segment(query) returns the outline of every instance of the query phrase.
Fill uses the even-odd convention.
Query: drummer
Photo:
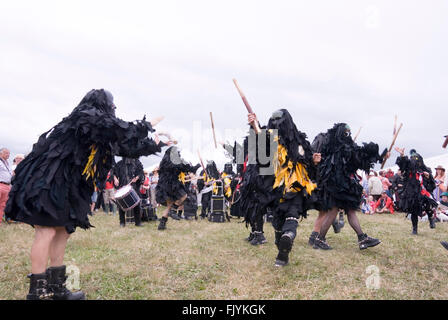
[[[140,189],[145,180],[145,174],[144,176],[143,166],[139,159],[129,158],[124,157],[113,167],[113,174],[116,178],[118,182],[116,186],[118,190],[126,185],[130,184],[135,191],[140,195]],[[132,210],[134,216],[135,226],[141,226],[141,213],[140,206],[136,205]],[[119,217],[120,227],[125,227],[126,223],[125,218],[125,211],[119,207]]]

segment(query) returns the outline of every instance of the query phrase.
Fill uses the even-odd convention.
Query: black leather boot
[[[310,236],[309,239],[308,244],[311,246],[313,246],[316,238],[317,238],[317,237],[319,233],[314,231],[313,231]]]
[[[435,219],[433,215],[431,218],[428,218],[430,227],[432,229],[436,228],[435,221]]]
[[[362,234],[358,235],[358,242],[360,250],[363,250],[368,248],[369,247],[373,247],[381,243],[382,242],[378,239],[372,238],[370,237],[366,234]]]
[[[282,231],[278,231],[276,230],[274,231],[275,235],[275,244],[277,247],[278,248],[280,240],[282,235]]]
[[[28,300],[52,300],[54,294],[50,292],[48,286],[48,278],[47,273],[41,273],[39,274],[30,274],[27,276],[30,280],[30,288],[26,298]]]
[[[443,247],[447,250],[448,250],[448,242],[446,241],[442,241],[440,242]]]
[[[344,217],[344,213],[345,212],[341,211],[339,213],[339,228],[341,229],[343,228],[345,224]]]
[[[332,226],[333,228],[335,233],[339,233],[341,230],[341,229],[338,218],[337,218],[333,221]]]
[[[317,236],[314,242],[313,249],[331,250],[332,250],[332,248],[327,242],[325,237],[321,237]]]
[[[289,252],[291,251],[293,243],[294,238],[293,240],[294,235],[290,232],[284,232],[286,233],[282,234],[278,243],[278,247],[279,251],[275,262],[275,266],[280,267],[286,266],[289,262]]]
[[[264,236],[263,232],[259,231],[256,231],[252,234],[254,234],[254,236],[252,240],[251,239],[250,244],[256,246],[254,245],[259,245],[267,243],[267,241],[265,237]]]
[[[160,222],[158,228],[158,230],[165,230],[166,228],[166,224],[168,219],[165,217],[161,217]]]
[[[67,278],[66,273],[66,267],[67,266],[63,265],[58,267],[49,267],[46,271],[48,278],[48,287],[50,292],[53,293],[53,300],[86,300],[85,295],[82,291],[72,292],[66,288],[66,284],[65,283]]]

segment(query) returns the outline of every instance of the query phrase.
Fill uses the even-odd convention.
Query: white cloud
[[[0,105],[0,144],[9,146],[14,154],[28,151],[39,135],[54,125],[74,108],[86,92],[93,88],[108,88],[114,95],[118,106],[117,115],[128,120],[165,115],[160,127],[173,132],[181,128],[188,132],[193,131],[193,121],[202,121],[203,128],[209,128],[209,112],[213,111],[216,129],[223,133],[225,129],[246,128],[246,112],[231,80],[236,77],[261,121],[265,123],[272,111],[280,107],[289,109],[300,129],[307,133],[310,139],[336,122],[348,122],[354,131],[363,126],[359,141],[377,141],[381,147],[390,145],[394,114],[405,124],[396,144],[409,148],[417,148],[425,157],[441,153],[442,136],[447,134],[445,109],[448,101],[446,96],[448,79],[446,32],[448,25],[444,15],[448,6],[445,1],[432,1],[429,5],[419,1],[346,1],[343,6],[337,1],[241,1],[231,0],[221,3],[210,1],[38,1],[3,2],[0,6]],[[214,146],[210,134],[204,132],[202,153],[213,156]],[[195,151],[187,140],[184,147],[189,150],[193,162]],[[148,158],[145,162],[152,163],[160,158]]]

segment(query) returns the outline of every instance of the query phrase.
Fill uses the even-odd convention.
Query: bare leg
[[[177,206],[181,206],[184,201],[185,201],[187,197],[186,193],[184,196],[179,199],[175,201],[175,203]]]
[[[321,228],[325,218],[325,212],[321,211],[319,211],[318,216],[316,220],[314,225],[313,232],[319,232]]]
[[[50,250],[51,244],[56,234],[56,228],[52,227],[39,226],[35,226],[35,236],[33,244],[31,250],[31,256],[30,254],[31,262],[31,273],[36,274],[44,273],[46,270],[48,261],[50,254]]]
[[[324,213],[325,217],[323,220],[322,225],[319,232],[319,238],[321,239],[325,239],[325,237],[330,227],[333,223],[338,213],[338,209],[339,208],[335,207],[330,210]]]
[[[168,215],[173,203],[174,202],[168,201],[167,200],[167,205],[165,209],[162,213],[162,217],[168,218]]]
[[[58,227],[54,229],[56,229],[56,233],[51,243],[50,248],[49,254],[50,256],[50,266],[53,267],[57,267],[63,265],[63,261],[67,242],[70,236],[67,232],[65,228],[66,227]]]

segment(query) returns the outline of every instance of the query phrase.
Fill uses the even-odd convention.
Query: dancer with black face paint
[[[362,193],[362,187],[360,184],[360,178],[356,172],[359,169],[369,172],[373,164],[389,156],[386,149],[381,156],[378,153],[378,145],[374,143],[365,144],[361,147],[355,144],[350,135],[350,129],[348,125],[344,123],[336,123],[333,128],[328,130],[322,143],[321,150],[322,160],[319,166],[317,177],[318,193],[318,199],[325,214],[325,218],[322,223],[318,236],[315,238],[313,248],[327,250],[332,249],[327,242],[325,237],[330,227],[333,223],[338,213],[339,209],[345,210],[350,225],[358,235],[358,245],[361,250],[378,245],[381,241],[368,236],[363,232],[358,219],[356,213],[360,206]]]
[[[292,117],[286,109],[281,109],[274,112],[268,122],[266,140],[266,155],[270,154],[273,174],[259,173],[262,183],[259,185],[265,189],[264,194],[271,194],[267,199],[262,199],[265,208],[269,205],[273,211],[273,219],[272,224],[275,231],[275,244],[279,250],[274,265],[278,267],[288,265],[289,257],[297,231],[299,217],[306,217],[308,200],[316,186],[311,179],[315,172],[317,164],[320,160],[320,154],[313,154],[305,133],[299,131],[293,121]],[[249,123],[257,122],[256,114],[249,114],[248,119]],[[276,144],[277,150],[270,150],[271,135]]]
[[[7,218],[33,225],[35,229],[35,236],[31,251],[31,260],[30,289],[26,299],[38,300],[43,299],[60,299],[73,300],[86,299],[82,291],[72,293],[65,287],[66,269],[63,261],[67,240],[77,227],[85,229],[92,227],[88,218],[91,198],[96,180],[104,181],[113,165],[115,155],[135,158],[160,152],[163,145],[156,136],[155,140],[148,137],[148,133],[154,131],[151,124],[144,119],[135,123],[123,121],[115,117],[115,108],[112,95],[107,91],[102,89],[90,91],[73,111],[51,130],[42,134],[29,155],[17,166],[6,210]],[[50,267],[46,269],[49,259]]]
[[[435,219],[433,214],[438,205],[438,203],[433,199],[432,194],[433,190],[436,188],[435,181],[429,168],[425,165],[422,157],[413,148],[410,152],[410,157],[404,156],[404,149],[396,147],[395,150],[401,155],[397,158],[396,163],[399,167],[402,173],[403,179],[403,187],[399,196],[399,208],[411,216],[412,226],[412,235],[418,235],[418,218],[423,216],[423,213],[427,213],[428,217],[430,228],[435,228]]]

